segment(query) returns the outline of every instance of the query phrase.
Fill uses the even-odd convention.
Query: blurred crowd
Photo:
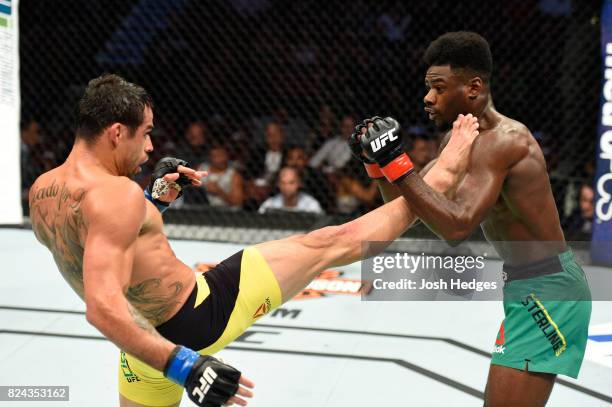
[[[148,183],[153,166],[162,156],[174,156],[186,160],[194,168],[208,172],[201,187],[188,188],[181,198],[171,206],[175,209],[213,207],[264,214],[273,211],[303,212],[354,217],[369,211],[382,203],[376,183],[368,178],[359,161],[352,156],[346,141],[359,120],[352,114],[337,114],[327,105],[321,105],[317,122],[309,124],[302,119],[289,117],[282,107],[269,115],[253,118],[239,128],[220,117],[193,120],[187,123],[176,133],[174,128],[157,123],[152,135],[154,150],[149,161],[135,179],[144,188]],[[536,130],[534,136],[541,146],[547,162],[551,182],[566,235],[571,240],[590,240],[593,214],[592,163],[585,164],[580,177],[566,177],[559,166],[561,162],[554,139]],[[45,137],[45,132],[36,120],[26,120],[21,127],[21,145],[23,200],[27,200],[28,187],[39,174],[59,164],[68,153],[71,143],[58,143]],[[419,125],[405,124],[401,129],[405,148],[418,171],[437,155],[440,139]]]
[[[494,61],[492,90],[497,110],[528,125],[543,149],[561,219],[569,238],[589,236],[592,216],[593,159],[595,155],[598,97],[594,90],[600,82],[599,26],[595,17],[600,7],[596,3],[565,0],[511,0],[484,5],[478,1],[433,0],[425,2],[376,1],[356,0],[350,3],[324,1],[254,0],[167,1],[111,0],[103,3],[86,0],[71,0],[60,4],[21,0],[20,19],[20,54],[21,58],[23,195],[38,174],[62,162],[72,145],[71,112],[87,81],[103,72],[115,72],[147,88],[155,102],[154,154],[138,180],[144,186],[153,163],[166,154],[179,157],[209,172],[202,188],[187,190],[176,209],[210,207],[264,214],[276,211],[301,211],[328,215],[357,216],[381,204],[378,191],[351,155],[345,141],[357,121],[373,115],[398,117],[402,125],[407,150],[417,166],[423,166],[436,155],[438,140],[422,109],[424,67],[421,58],[429,42],[444,32],[463,29],[479,31],[490,43]]]

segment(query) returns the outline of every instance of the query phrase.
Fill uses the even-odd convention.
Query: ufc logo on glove
[[[399,132],[401,127],[397,121],[390,117],[383,119],[376,116],[375,118],[364,120],[363,127],[359,126],[356,129],[360,145],[364,149],[368,159],[374,162],[379,167],[377,172],[372,171],[379,179],[382,174],[389,182],[396,183],[400,181],[413,172],[414,167],[408,155],[404,152]],[[365,133],[361,132],[367,127]]]
[[[372,148],[372,152],[375,152],[379,150],[387,144],[387,141],[394,141],[398,139],[398,137],[393,134],[397,129],[395,128],[391,130],[390,130],[382,135],[378,138],[374,139],[370,144],[371,148]]]
[[[207,367],[199,379],[200,387],[194,387],[191,395],[199,397],[199,402],[201,403],[212,385],[217,377],[216,373],[211,367]]]

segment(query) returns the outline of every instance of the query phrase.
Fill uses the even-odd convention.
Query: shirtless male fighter
[[[510,406],[542,406],[546,404],[558,373],[577,378],[585,352],[591,309],[590,291],[583,271],[566,245],[550,184],[542,151],[530,132],[524,125],[497,112],[493,104],[490,88],[492,57],[487,41],[478,34],[470,32],[452,32],[441,36],[430,44],[424,56],[428,68],[424,79],[428,90],[424,98],[425,109],[438,128],[446,131],[458,114],[472,114],[478,118],[480,135],[474,142],[466,175],[452,194],[443,195],[426,184],[417,173],[408,174],[394,189],[389,183],[380,183],[386,200],[402,194],[413,212],[436,234],[447,241],[456,242],[464,240],[480,225],[486,237],[503,260],[505,318],[501,326],[494,350],[485,393],[485,405],[489,407]],[[399,128],[397,120],[374,117],[357,128],[348,143],[362,160],[361,147],[366,153],[366,170],[375,178],[393,180],[383,171],[378,170],[376,163],[383,167],[389,160],[389,145],[380,147],[379,139],[393,137]],[[424,171],[437,165],[435,159]]]
[[[76,135],[73,149],[64,163],[39,177],[31,187],[29,200],[32,225],[36,238],[50,250],[63,277],[85,303],[87,320],[120,348],[119,387],[121,406],[175,406],[179,404],[185,387],[191,400],[201,406],[216,406],[227,403],[245,405],[253,384],[235,369],[210,356],[235,339],[257,319],[297,294],[318,274],[326,268],[352,263],[365,256],[362,243],[370,241],[390,241],[403,233],[415,218],[403,199],[399,199],[346,224],[327,227],[305,234],[251,246],[233,255],[202,275],[196,276],[192,269],[176,258],[164,234],[161,212],[177,195],[180,188],[190,183],[198,184],[203,174],[190,169],[181,160],[169,158],[157,163],[149,186],[145,192],[129,178],[137,172],[153,150],[150,134],[153,127],[153,102],[145,90],[115,75],[105,75],[91,81],[77,106]],[[437,162],[425,177],[425,182],[441,193],[453,189],[463,176],[472,143],[478,133],[476,119],[470,116],[459,116],[453,127],[453,135]],[[412,171],[412,165],[398,143],[390,153],[393,157],[386,167],[396,181]]]

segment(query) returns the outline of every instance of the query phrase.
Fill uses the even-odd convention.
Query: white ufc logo
[[[387,144],[387,141],[394,141],[398,139],[399,138],[392,133],[396,130],[395,128],[385,133],[371,142],[370,143],[372,150],[372,152],[375,152],[379,150]]]
[[[200,404],[212,385],[217,377],[216,373],[209,365],[204,371],[202,375],[199,379],[200,383],[200,387],[194,387],[193,391],[191,395],[198,396]]]

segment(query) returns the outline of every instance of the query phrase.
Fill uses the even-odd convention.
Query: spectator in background
[[[265,132],[266,126],[272,122],[279,124],[281,126],[284,136],[286,144],[304,147],[306,142],[304,136],[308,131],[308,127],[302,119],[298,117],[292,117],[286,107],[282,106],[278,106],[269,113],[271,114],[261,117],[252,119],[253,126],[256,130]]]
[[[265,129],[265,146],[252,152],[246,166],[244,174],[250,178],[246,185],[246,194],[249,198],[245,203],[245,209],[252,210],[257,210],[261,203],[269,196],[272,191],[275,179],[281,167],[285,153],[285,137],[283,128],[278,122],[270,122]]]
[[[37,177],[45,171],[45,152],[42,144],[41,129],[39,123],[34,120],[26,120],[21,123],[20,135],[21,141],[20,145],[21,165],[21,175],[22,199],[25,203],[24,208],[27,208],[28,194],[30,187]]]
[[[304,136],[308,131],[308,127],[305,121],[299,117],[293,117],[290,115],[285,107],[278,107],[274,112],[275,120],[281,124],[286,135],[285,144],[305,147],[306,141]]]
[[[308,159],[305,149],[298,147],[292,147],[287,152],[285,162],[285,166],[292,167],[298,171],[304,191],[313,196],[321,205],[324,211],[329,213],[334,212],[335,203],[334,202],[334,192],[326,176],[319,171],[307,165]]]
[[[188,124],[183,135],[183,140],[180,141],[176,149],[176,156],[187,161],[191,166],[207,161],[208,159],[207,132],[209,127],[202,121],[194,121]]]
[[[581,187],[580,192],[579,207],[580,207],[582,223],[581,231],[588,234],[590,237],[592,230],[592,226],[594,211],[594,192],[591,186],[584,183]]]
[[[324,104],[320,106],[318,117],[318,123],[314,125],[311,132],[308,137],[307,148],[307,153],[311,154],[320,149],[325,141],[333,137],[335,129],[336,116],[329,105]]]
[[[151,137],[154,142],[155,149],[149,156],[149,162],[156,162],[163,157],[168,156],[177,156],[177,147],[178,149],[177,140],[178,142],[175,132],[167,127],[161,120],[155,120],[155,127],[151,133]],[[190,164],[194,165],[204,160],[204,158],[200,158],[200,159]],[[186,149],[182,148],[183,152]]]
[[[239,208],[242,206],[244,198],[243,191],[243,179],[239,172],[235,170],[229,161],[229,156],[226,148],[222,145],[215,145],[210,148],[210,161],[198,166],[198,170],[207,171],[209,175],[201,180],[206,191],[210,206]]]
[[[554,199],[561,218],[568,213],[565,210],[567,197],[572,195],[568,177],[571,170],[568,169],[567,162],[562,161],[561,151],[558,138],[553,136],[547,132],[536,130],[532,132],[534,138],[539,144],[545,159],[547,165],[547,169]],[[574,198],[571,200],[575,202]]]
[[[563,227],[566,232],[566,239],[577,241],[587,241],[591,240],[594,211],[594,192],[592,188],[589,184],[584,183],[580,186],[578,207],[565,221]]]
[[[24,159],[26,159],[30,156],[35,154],[37,149],[40,145],[41,141],[40,130],[40,125],[34,120],[30,120],[21,124],[20,139],[21,137],[21,152],[22,162],[28,162]]]
[[[259,213],[265,213],[269,210],[274,209],[291,211],[296,212],[309,212],[319,214],[323,213],[322,208],[315,198],[308,194],[300,191],[301,183],[300,177],[297,169],[290,167],[284,167],[279,173],[277,186],[278,186],[280,193],[267,199],[259,208]]]
[[[250,132],[248,123],[242,123],[235,128],[230,134],[229,140],[227,142],[231,145],[230,158],[235,169],[239,171],[245,178],[249,177],[248,167],[253,147],[253,138]]]
[[[265,142],[265,147],[252,152],[251,158],[246,169],[253,174],[259,179],[259,184],[268,186],[272,184],[281,166],[285,152],[285,136],[283,127],[277,122],[270,122],[265,128],[264,134]]]
[[[353,175],[362,170],[359,165],[356,165],[356,161],[352,161],[351,163],[338,171],[332,178],[333,183],[335,187],[335,203],[336,205],[335,212],[342,215],[355,216],[363,212],[363,208],[370,208],[374,206],[379,196],[378,189],[376,183],[371,181],[366,185]]]
[[[351,115],[347,115],[342,118],[340,129],[340,134],[328,139],[314,155],[310,160],[309,165],[314,168],[320,169],[326,173],[332,173],[344,167],[351,158],[351,152],[346,141],[354,130],[355,126],[355,120]]]
[[[427,143],[429,155],[432,159],[438,156],[441,143],[442,135],[437,135],[427,139]]]
[[[408,151],[408,154],[414,165],[415,171],[419,172],[423,169],[432,158],[430,154],[430,146],[428,141],[425,137],[421,135],[416,135],[412,140],[411,147]]]
[[[412,16],[408,14],[404,15],[402,7],[397,4],[395,4],[380,16],[377,21],[377,25],[379,30],[389,42],[398,42],[405,41],[408,34],[412,19]]]

